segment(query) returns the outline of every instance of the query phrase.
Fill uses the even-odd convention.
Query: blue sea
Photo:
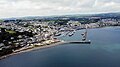
[[[91,40],[91,44],[64,44],[49,48],[37,50],[36,51],[32,51],[24,53],[23,53],[9,57],[5,59],[0,60],[0,67],[120,67],[120,27],[104,27],[106,28],[89,29],[88,32],[88,39]],[[62,36],[58,38],[68,41],[79,40],[81,40],[81,33],[85,31],[83,30],[78,30],[72,37],[66,36],[62,37]]]

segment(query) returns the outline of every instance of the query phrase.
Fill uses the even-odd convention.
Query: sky
[[[91,14],[95,13],[114,12],[120,12],[120,0],[0,0],[0,18],[5,18],[16,17],[31,16],[42,16],[57,15],[61,15],[76,14],[89,14],[93,13]]]

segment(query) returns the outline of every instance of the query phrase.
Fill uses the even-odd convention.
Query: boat
[[[61,34],[62,33],[59,33],[55,34],[55,36],[60,36]]]
[[[71,34],[70,32],[68,36],[71,36],[75,34],[73,33],[77,32],[75,30],[71,32]]]
[[[75,34],[73,32],[68,35],[71,36]]]
[[[86,24],[86,29],[84,33],[80,34],[82,35],[82,40],[80,41],[72,41],[68,43],[76,43],[79,44],[77,43],[82,44],[90,44],[92,42],[89,40],[87,40],[87,32],[88,34],[87,30],[87,26]]]

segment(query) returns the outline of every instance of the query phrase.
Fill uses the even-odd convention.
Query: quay
[[[61,43],[66,44],[70,44],[68,43],[75,44],[91,44],[91,43],[90,39],[89,41],[65,41]]]
[[[85,32],[84,32],[80,35],[82,35],[82,40],[78,41],[65,41],[64,43],[66,44],[67,43],[80,44],[91,44],[91,41],[89,40],[87,40],[87,32],[88,34],[87,29],[88,28],[86,24],[86,28]],[[74,33],[73,31],[73,33],[68,36],[72,36]]]

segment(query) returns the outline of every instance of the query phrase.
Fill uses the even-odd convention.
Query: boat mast
[[[85,40],[87,40],[87,35],[88,31],[87,33],[88,26],[86,25],[85,37]]]
[[[83,36],[82,41],[86,41],[87,39],[87,25],[85,25],[86,29],[84,33],[80,35],[82,35]]]

